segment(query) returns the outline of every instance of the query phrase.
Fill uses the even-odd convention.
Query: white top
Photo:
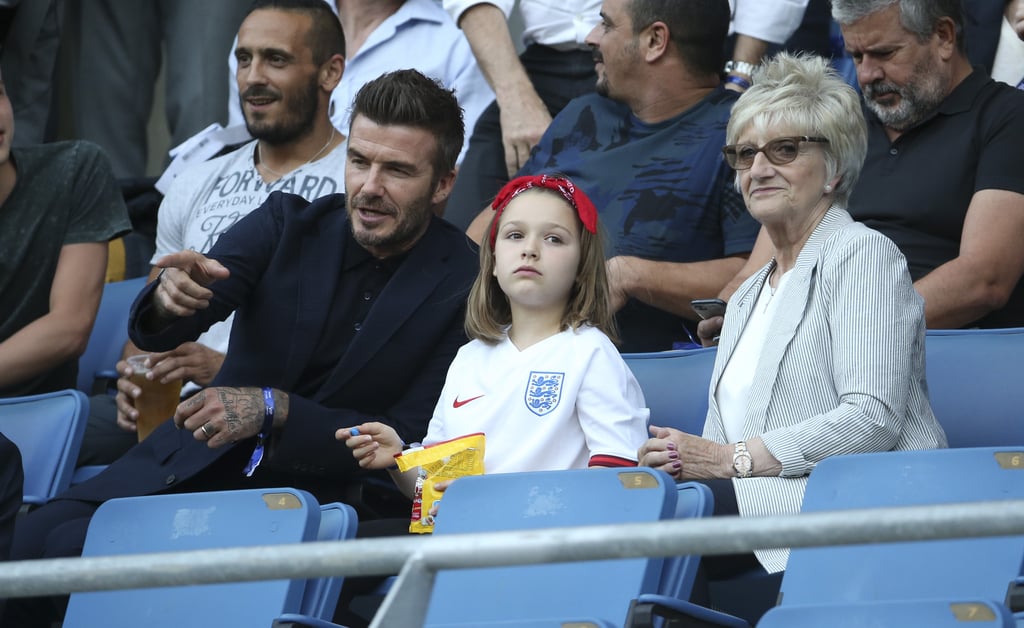
[[[566,0],[559,2],[553,2],[542,0],[519,0],[519,9],[524,25],[522,40],[525,45],[540,44],[560,50],[583,49],[589,48],[583,41],[600,20],[601,0]],[[456,24],[465,11],[478,4],[491,4],[499,8],[508,18],[516,4],[516,0],[443,0],[443,6]]]
[[[254,156],[256,142],[251,142],[230,153],[187,168],[174,180],[159,208],[155,253],[152,264],[165,255],[187,249],[207,254],[222,233],[263,203],[272,191],[282,191],[297,194],[309,200],[322,196],[344,191],[345,141],[318,161],[303,165],[271,184],[265,183],[255,167]],[[227,352],[233,314],[225,320],[217,323],[197,338],[197,342],[222,353]],[[199,389],[191,382],[186,385],[184,392]]]
[[[809,0],[730,0],[730,5],[733,11],[733,20],[730,32],[739,33],[772,43],[781,44],[788,40],[801,24]]]
[[[1016,88],[1024,78],[1024,42],[1020,39],[1008,20],[1004,17],[1002,21],[998,45],[993,65],[991,76],[994,80],[1001,81]]]
[[[637,450],[647,439],[646,427],[649,414],[638,382],[608,338],[595,327],[583,327],[576,331],[566,330],[520,351],[508,338],[494,346],[475,339],[461,348],[449,369],[446,381],[423,443],[430,444],[481,431],[486,434],[485,472],[496,473],[587,468],[591,463],[612,465],[635,463]]]
[[[854,221],[846,211],[832,206],[808,238],[787,276],[785,289],[772,300],[777,303],[752,381],[745,417],[744,440],[758,436],[782,466],[781,476],[732,479],[740,515],[755,517],[799,513],[808,476],[818,462],[829,456],[867,452],[945,447],[946,439],[928,401],[924,359],[925,329],[923,298],[915,291],[904,257],[889,238]],[[744,329],[754,312],[760,290],[775,265],[771,262],[741,284],[730,299],[709,389],[716,390]],[[703,437],[718,443],[727,443],[717,397],[710,395]],[[789,553],[786,549],[756,550],[757,558],[770,574],[783,570]]]
[[[724,368],[716,394],[727,442],[737,442],[744,439],[743,430],[746,418],[748,400],[759,360],[768,335],[768,330],[781,298],[777,298],[783,290],[789,273],[780,276],[778,285],[773,295],[769,282],[765,281],[746,325],[743,329],[735,350]]]
[[[356,53],[347,59],[341,81],[331,95],[331,120],[336,127],[347,135],[349,131],[351,106],[357,92],[363,85],[387,72],[411,68],[439,81],[446,87],[453,90],[464,113],[465,139],[459,162],[465,154],[471,133],[480,114],[496,97],[481,72],[467,40],[441,7],[433,0],[406,0],[396,12],[379,24]],[[236,78],[237,63],[234,52],[237,36],[229,56],[229,125],[245,125],[239,102],[239,93]],[[334,9],[334,1],[329,4]]]

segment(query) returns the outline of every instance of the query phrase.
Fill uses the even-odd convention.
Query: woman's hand
[[[354,427],[338,429],[336,433],[336,439],[345,443],[357,460],[360,467],[368,469],[386,469],[395,464],[394,456],[402,452],[403,442],[395,430],[389,426],[378,422],[367,422]]]
[[[681,479],[682,464],[679,458],[678,447],[672,439],[681,432],[672,428],[662,428],[651,425],[649,430],[653,437],[645,442],[638,450],[638,465],[649,467],[663,471],[677,479]]]
[[[662,470],[678,480],[689,479],[710,479],[734,477],[735,473],[732,467],[732,449],[730,445],[716,443],[672,428],[653,426],[648,428],[652,436],[638,451],[639,465]]]

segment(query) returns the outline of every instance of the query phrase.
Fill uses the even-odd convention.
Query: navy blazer
[[[991,74],[999,42],[1006,4],[1006,0],[968,0],[963,3],[964,19],[964,36],[966,41],[967,55],[972,66],[982,66],[987,74]]]
[[[339,278],[349,223],[342,194],[307,201],[297,196],[275,192],[258,208],[221,236],[209,254],[230,269],[231,276],[210,286],[215,294],[208,309],[178,320],[158,333],[148,333],[139,325],[151,303],[155,281],[133,304],[129,334],[138,347],[154,351],[169,350],[195,337],[236,310],[227,356],[213,386],[270,386],[289,392],[289,419],[273,436],[263,467],[296,477],[290,484],[313,491],[325,484],[341,487],[363,474],[348,450],[334,439],[335,430],[372,419],[391,424],[407,442],[422,439],[443,385],[448,366],[466,339],[463,329],[466,297],[478,270],[478,251],[462,232],[436,217],[393,275],[351,343],[323,384],[308,398],[292,393],[329,325],[341,323],[329,310]],[[98,476],[69,490],[63,497],[93,501],[158,492],[188,480],[234,449],[244,463],[254,446],[254,438],[213,450],[169,421]],[[247,484],[258,487],[259,471]],[[239,483],[245,481],[238,466]]]

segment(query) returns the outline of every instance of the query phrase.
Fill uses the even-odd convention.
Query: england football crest
[[[564,373],[544,372],[531,371],[526,391],[525,402],[528,409],[536,415],[541,416],[548,414],[558,406],[561,396]]]

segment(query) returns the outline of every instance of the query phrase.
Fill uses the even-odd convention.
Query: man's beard
[[[351,219],[353,235],[358,244],[367,249],[382,249],[396,253],[404,249],[422,233],[432,214],[431,200],[429,196],[414,200],[400,212],[395,205],[388,203],[381,198],[358,194],[350,199],[348,209],[350,216],[356,206],[377,210],[395,217],[401,216],[390,233],[378,233],[374,231],[357,231]]]
[[[598,95],[605,97],[609,97],[609,87],[607,79],[607,66],[605,66],[605,71],[603,75],[599,75],[596,82],[595,90]],[[600,51],[595,49],[592,53],[595,64],[599,63],[603,63],[603,55]]]
[[[931,63],[924,62],[916,65],[913,72],[915,78],[902,86],[880,81],[868,84],[862,87],[866,105],[886,127],[902,132],[917,124],[934,112],[946,97],[943,87],[943,76],[937,72]],[[892,93],[900,95],[899,101],[896,105],[884,106],[877,102],[876,98]]]
[[[284,105],[285,115],[272,124],[266,120],[254,120],[246,113],[245,118],[246,127],[251,136],[270,145],[278,145],[288,143],[305,136],[313,129],[318,108],[318,85],[312,80],[305,90],[294,92],[289,100],[282,98],[280,92],[263,86],[253,86],[240,95],[243,112],[245,112],[245,99],[252,97],[267,97],[276,98]]]

